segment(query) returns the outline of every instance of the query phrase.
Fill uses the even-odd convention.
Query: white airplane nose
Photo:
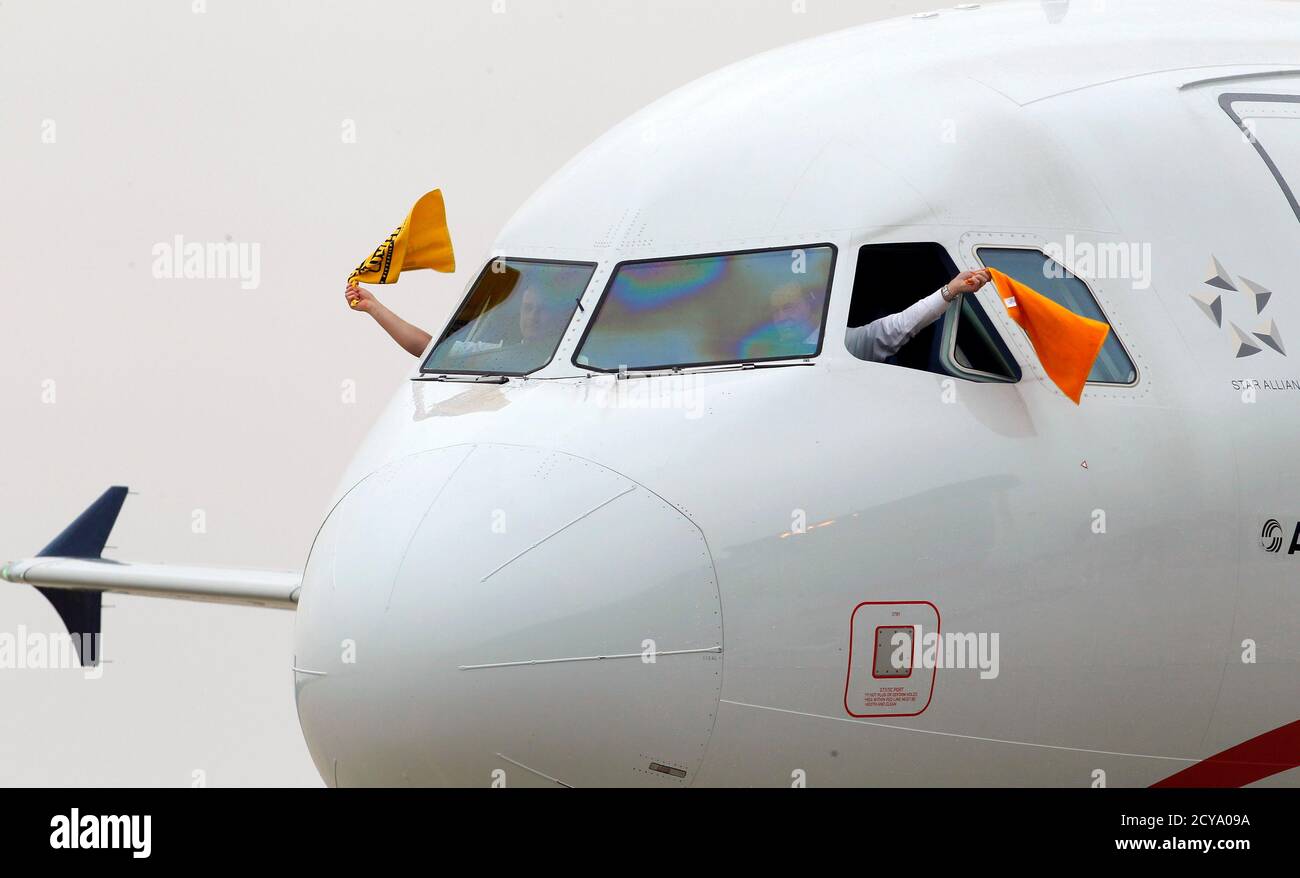
[[[304,576],[295,632],[296,697],[303,733],[322,777],[331,785],[582,786],[621,777],[626,785],[687,786],[699,769],[718,705],[722,663],[722,618],[712,560],[701,530],[679,510],[646,488],[596,463],[564,453],[516,446],[463,445],[421,453],[396,461],[360,482],[336,505],[316,539]]]

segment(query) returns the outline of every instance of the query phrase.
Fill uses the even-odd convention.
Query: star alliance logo
[[[1219,328],[1224,328],[1224,305],[1223,292],[1245,292],[1257,320],[1252,331],[1248,331],[1232,320],[1227,321],[1236,358],[1245,358],[1262,352],[1266,347],[1285,357],[1286,353],[1276,321],[1264,317],[1264,312],[1274,293],[1262,285],[1239,275],[1236,284],[1216,257],[1211,255],[1210,277],[1205,281],[1206,285],[1214,288],[1220,292],[1195,293],[1190,296],[1207,317]]]

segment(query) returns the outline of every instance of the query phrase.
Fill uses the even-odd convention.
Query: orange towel
[[[446,273],[455,272],[455,262],[452,244],[446,220],[444,200],[440,190],[433,190],[420,198],[411,210],[405,222],[377,248],[349,277],[349,283],[356,281],[377,284],[395,284],[402,272],[417,269],[431,269]]]
[[[995,285],[1010,318],[1020,325],[1029,339],[1046,373],[1066,396],[1078,404],[1089,374],[1105,342],[1109,329],[1107,324],[1077,314],[996,269],[988,268]]]

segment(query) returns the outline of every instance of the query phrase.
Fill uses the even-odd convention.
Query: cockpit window
[[[522,376],[539,370],[550,362],[595,269],[595,264],[505,258],[493,260],[484,269],[421,368],[423,372],[505,375]]]
[[[984,265],[995,268],[1075,313],[1109,325],[1108,319],[1085,282],[1046,254],[1038,250],[1016,247],[978,247],[975,252]],[[1088,377],[1088,383],[1128,385],[1137,382],[1137,371],[1112,326]]]
[[[704,366],[811,357],[820,353],[830,284],[836,253],[834,245],[822,244],[799,248],[752,251],[620,263],[591,319],[573,362],[596,371]]]

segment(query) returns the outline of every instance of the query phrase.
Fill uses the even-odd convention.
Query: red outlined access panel
[[[850,620],[849,653],[844,702],[847,713],[856,718],[917,716],[927,708],[933,695],[936,669],[913,666],[923,651],[919,643],[913,648],[917,633],[923,638],[940,633],[940,618],[937,606],[927,601],[882,601],[860,603],[853,610]]]

